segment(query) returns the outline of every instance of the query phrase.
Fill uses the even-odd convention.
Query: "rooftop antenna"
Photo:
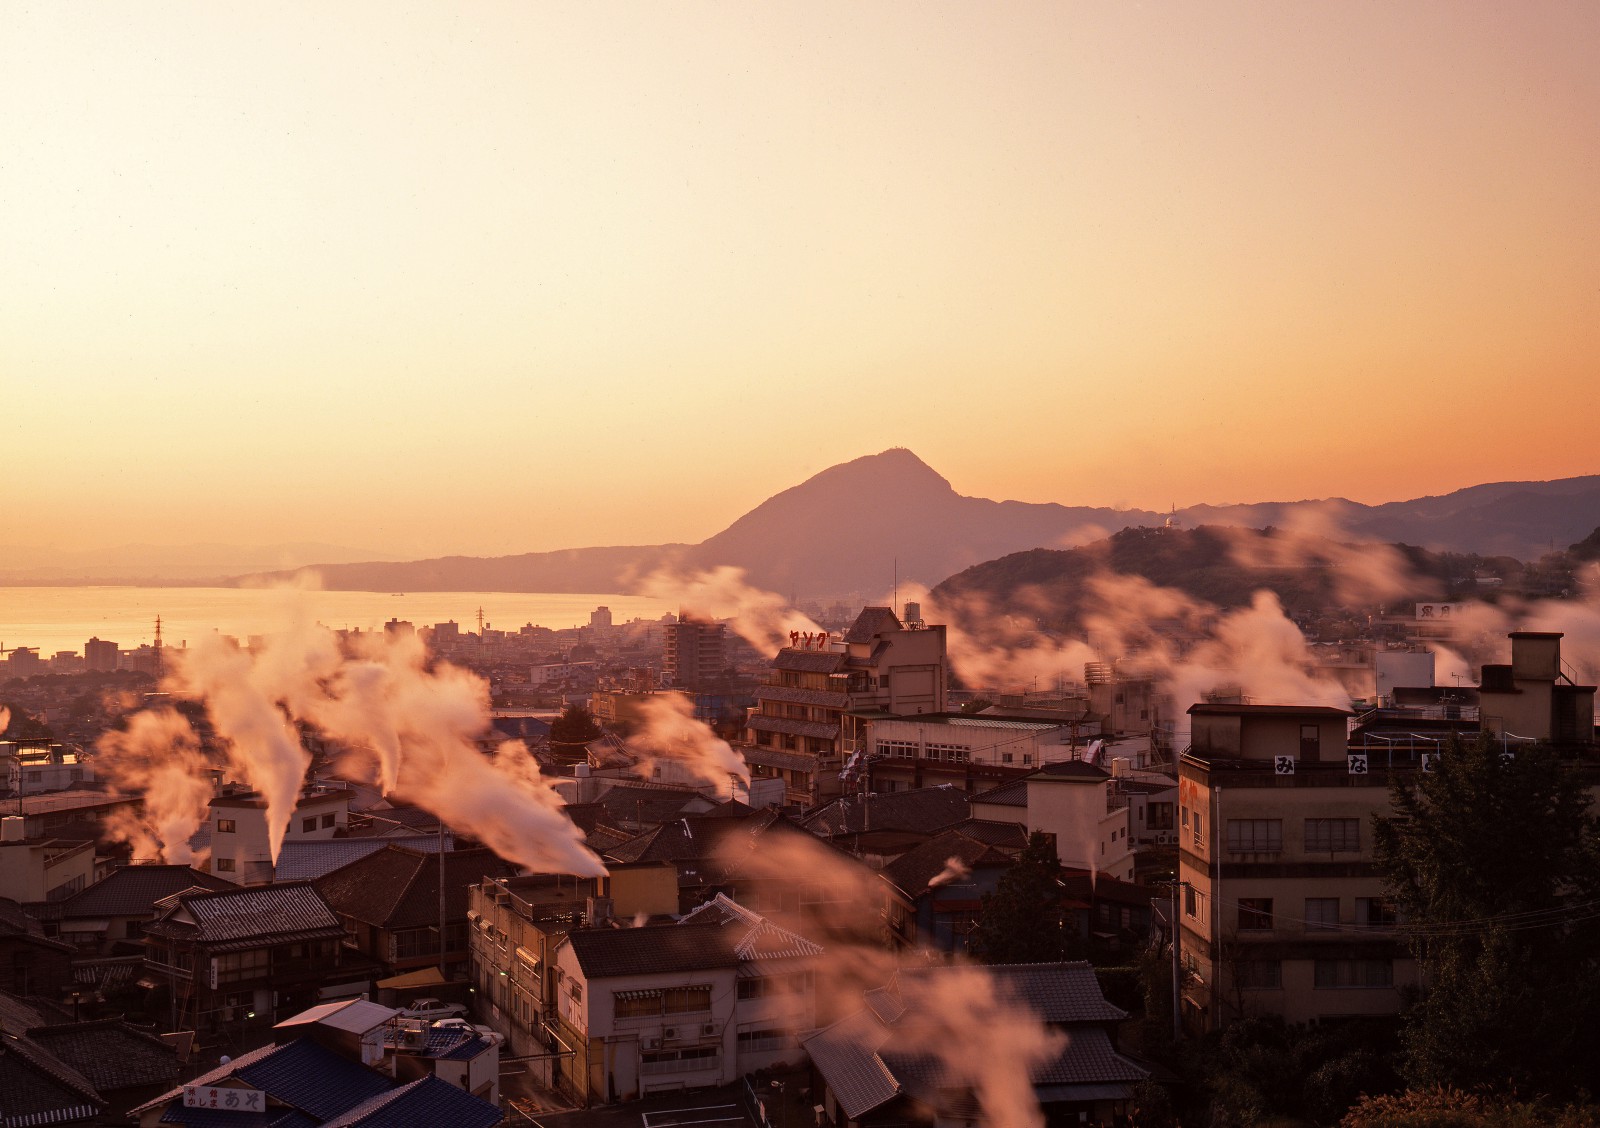
[[[893,589],[893,606],[897,608],[900,607],[898,591],[898,557],[894,556]]]
[[[164,676],[164,661],[162,633],[162,620],[158,613],[155,622],[154,653],[155,674],[158,681]]]
[[[478,632],[481,640],[484,632],[484,613],[481,604],[477,611],[477,622],[479,630]]]

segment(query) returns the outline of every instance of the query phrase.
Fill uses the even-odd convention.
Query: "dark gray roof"
[[[815,739],[830,740],[837,738],[840,730],[839,725],[752,713],[747,719],[747,727],[757,732],[769,732],[810,737]]]
[[[1188,707],[1187,714],[1195,716],[1275,716],[1279,717],[1296,716],[1315,716],[1325,718],[1343,718],[1351,715],[1349,710],[1325,706],[1315,706],[1252,704],[1217,704],[1201,703]]]
[[[877,1052],[889,1038],[891,1029],[879,1022],[869,1010],[863,1009],[801,1039],[801,1043],[848,1117],[854,1121],[902,1094],[902,1086]]]
[[[1023,780],[1014,780],[987,791],[976,794],[971,797],[971,802],[1026,808],[1027,804],[1027,786]]]
[[[841,669],[847,660],[844,652],[795,649],[786,647],[779,650],[773,661],[774,669],[797,672],[832,673]],[[766,687],[758,685],[755,695],[760,696]]]
[[[148,933],[191,939],[217,950],[239,950],[267,942],[282,943],[321,938],[342,938],[345,932],[334,912],[309,883],[292,883],[234,889],[226,892],[184,892],[165,899],[161,918],[147,928]],[[196,920],[194,926],[173,919],[180,906]]]
[[[28,1037],[80,1073],[101,1093],[122,1089],[174,1083],[178,1078],[179,1066],[175,1048],[153,1035],[137,1029],[122,1020],[106,1019],[34,1028],[28,1032]]]
[[[119,868],[66,900],[63,906],[63,920],[142,915],[154,915],[156,902],[175,893],[195,887],[219,891],[237,889],[234,884],[184,865],[140,864]]]
[[[1105,1000],[1092,967],[1086,960],[1065,962],[991,965],[986,969],[1004,991],[1052,1025],[1120,1021],[1128,1014]],[[945,968],[908,968],[901,971],[897,982],[902,995],[911,1003],[923,985],[945,972]]]
[[[0,1124],[8,1128],[85,1121],[95,1117],[105,1105],[86,1078],[26,1037],[0,1037]]]
[[[850,643],[864,643],[872,641],[878,634],[895,632],[903,629],[900,620],[888,606],[866,606],[859,614],[845,635],[845,642]]]
[[[847,693],[793,687],[764,685],[759,687],[757,695],[760,699],[799,704],[828,707],[843,709],[848,705],[849,699]]]
[[[916,898],[928,890],[930,882],[947,868],[951,859],[956,859],[969,870],[981,866],[1009,867],[1015,859],[1015,855],[956,831],[946,831],[912,849],[884,867],[881,875],[909,898]]]
[[[930,833],[970,817],[970,802],[968,794],[950,785],[910,790],[842,797],[826,804],[806,816],[800,823],[811,833],[824,837],[867,831],[899,830]]]
[[[284,841],[274,871],[276,881],[313,880],[394,844],[400,844],[415,850],[436,854],[439,847],[437,834],[402,834],[303,841]],[[453,837],[446,832],[446,849],[453,848]]]
[[[1110,778],[1110,773],[1089,762],[1080,760],[1072,760],[1044,765],[1025,778],[1029,780],[1082,782],[1097,783]]]
[[[741,743],[737,748],[747,764],[780,768],[785,770],[812,771],[818,767],[818,761],[816,755]]]
[[[589,929],[569,932],[565,937],[586,977],[590,980],[646,974],[670,973],[736,967],[740,961],[727,931],[717,922],[688,924],[656,925],[622,929]]]
[[[970,818],[946,828],[951,831],[956,831],[968,837],[994,845],[1004,847],[1025,848],[1030,833],[1022,822],[1003,821],[975,818]]]
[[[440,906],[440,854],[419,851],[408,841],[404,845],[388,842],[383,849],[318,878],[314,889],[333,911],[373,926],[395,929],[438,925]],[[488,878],[516,876],[518,868],[486,848],[451,850],[443,853],[446,918],[460,920],[466,919],[469,888]]]
[[[678,817],[688,805],[703,798],[691,789],[633,784],[615,786],[602,795],[597,801],[615,823],[661,823]]]

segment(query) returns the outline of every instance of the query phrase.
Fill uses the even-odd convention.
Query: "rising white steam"
[[[194,864],[204,857],[192,849],[189,843],[206,819],[213,792],[211,767],[188,720],[168,707],[133,713],[125,730],[107,730],[96,743],[99,761],[116,793],[143,796],[142,814],[120,807],[107,821],[107,833],[115,840],[129,842],[134,862],[166,861],[171,864]]]
[[[896,1026],[896,1051],[935,1058],[948,1084],[972,1086],[982,1107],[981,1123],[999,1128],[1039,1128],[1044,1124],[1030,1073],[1058,1053],[1063,1043],[1030,1009],[1009,997],[986,968],[964,965],[939,969],[936,975],[899,980],[902,992],[914,997],[916,1014]],[[895,955],[885,950],[860,906],[881,902],[883,886],[869,870],[804,833],[770,831],[754,843],[731,835],[719,859],[749,881],[816,889],[819,895],[792,914],[771,913],[774,920],[818,943],[824,949],[814,978],[819,1026],[860,1008],[864,992],[890,984],[900,966]]]
[[[687,574],[666,570],[657,571],[642,581],[639,588],[641,593],[663,601],[675,602],[688,613],[711,620],[728,620],[736,633],[760,653],[773,654],[788,643],[790,632],[817,633],[822,629],[806,616],[790,608],[781,596],[747,585],[743,568],[720,566],[711,570]]]
[[[420,639],[368,634],[352,645],[306,618],[291,601],[285,627],[252,653],[218,635],[176,655],[165,687],[176,696],[204,702],[233,772],[266,798],[271,855],[275,862],[312,758],[299,739],[302,725],[352,752],[340,769],[378,782],[388,795],[429,809],[451,827],[480,840],[508,860],[534,870],[592,876],[605,873],[602,864],[582,843],[582,833],[563,815],[561,803],[520,741],[502,743],[492,757],[480,753],[477,741],[490,730],[487,685],[477,676],[443,663],[430,668]],[[144,753],[130,744],[108,748],[113,772],[137,764]],[[147,821],[178,818],[158,797]],[[171,854],[174,839],[151,828],[150,834]],[[146,723],[138,731],[158,742],[163,731]]]
[[[738,777],[748,784],[751,774],[745,760],[703,722],[694,717],[692,703],[682,694],[666,693],[649,696],[638,704],[639,731],[627,740],[628,750],[639,758],[635,769],[648,779],[658,763],[671,763],[692,778],[717,787],[722,795],[730,791],[730,777]]]
[[[971,873],[971,869],[959,857],[952,855],[947,858],[944,868],[928,882],[928,888],[934,888],[957,881],[965,880]]]

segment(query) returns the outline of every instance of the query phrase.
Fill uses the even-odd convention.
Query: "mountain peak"
[[[795,489],[804,489],[813,483],[870,483],[873,488],[895,492],[903,490],[953,492],[951,484],[908,448],[893,447],[878,453],[861,457],[828,468],[814,475]]]

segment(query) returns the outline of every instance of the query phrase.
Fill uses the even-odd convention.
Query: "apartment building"
[[[945,712],[947,703],[948,667],[944,626],[904,625],[888,607],[865,607],[840,640],[825,633],[808,638],[796,633],[775,657],[766,683],[756,688],[756,704],[746,721],[745,739],[740,750],[755,776],[783,778],[788,801],[808,808],[830,800],[844,790],[839,775],[849,757],[867,753],[867,725],[871,720]]]
[[[274,877],[269,831],[267,798],[258,792],[230,785],[209,802],[209,815],[203,832],[209,832],[211,849],[210,873],[240,885],[270,882]],[[348,830],[350,791],[342,787],[314,785],[305,788],[285,830],[285,843],[331,839]]]

